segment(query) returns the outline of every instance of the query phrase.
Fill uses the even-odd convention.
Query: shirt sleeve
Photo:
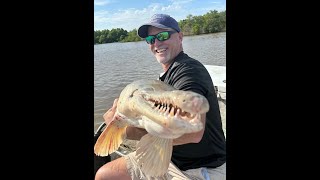
[[[180,90],[192,91],[200,94],[205,96],[208,92],[208,83],[212,83],[211,77],[210,76],[206,69],[202,66],[194,66],[182,64],[177,66],[176,65],[174,72],[172,79],[173,79],[172,84],[174,87]]]

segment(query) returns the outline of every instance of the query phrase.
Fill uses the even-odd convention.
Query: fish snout
[[[196,112],[197,113],[203,113],[208,111],[209,110],[208,106],[208,102],[207,99],[201,96],[195,96],[191,99],[191,103],[193,108]]]

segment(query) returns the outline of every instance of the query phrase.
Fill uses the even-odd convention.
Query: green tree
[[[187,15],[186,19],[180,20],[178,23],[181,30],[186,36],[191,35],[197,35],[201,34],[214,33],[224,31],[226,31],[226,11],[219,12],[216,10],[211,10],[205,14],[201,16],[196,16],[190,15],[192,14]],[[126,42],[141,41],[142,39],[137,34],[136,28],[129,32],[121,28],[115,28],[117,29],[105,30],[100,30],[94,31],[94,43],[99,44],[117,42]]]

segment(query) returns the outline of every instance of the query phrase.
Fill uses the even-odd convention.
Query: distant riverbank
[[[214,33],[222,32],[226,32],[226,11],[219,12],[216,10],[211,10],[204,15],[197,16],[189,15],[184,19],[179,21],[178,23],[181,30],[185,36],[192,35],[198,35]],[[94,31],[94,44],[101,44],[117,42],[134,42],[141,41],[141,38],[137,34],[137,29],[134,29],[131,31],[124,30],[123,28],[117,28],[109,30],[107,29]]]

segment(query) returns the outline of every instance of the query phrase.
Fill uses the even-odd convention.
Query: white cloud
[[[195,0],[169,0],[174,4],[186,4],[191,2]]]
[[[173,4],[165,6],[161,4],[157,3],[153,3],[153,4],[148,5],[148,7],[140,9],[132,8],[119,10],[113,13],[111,13],[107,11],[95,11],[94,14],[94,25],[95,30],[109,29],[110,30],[114,28],[122,28],[128,31],[130,31],[134,29],[134,28],[138,28],[139,25],[145,23],[153,14],[158,13],[164,13],[177,12],[177,11],[182,9],[182,7],[178,4]]]
[[[128,31],[130,31],[137,28],[144,23],[146,23],[151,16],[156,13],[164,13],[169,14],[175,18],[178,21],[185,19],[188,14],[197,15],[203,14],[209,12],[209,10],[225,10],[225,4],[219,4],[221,5],[214,4],[210,7],[195,9],[185,8],[185,4],[192,3],[193,0],[171,0],[172,3],[168,5],[164,5],[159,3],[153,3],[144,8],[139,9],[135,8],[123,9],[113,12],[103,11],[104,10],[94,12],[94,30],[99,30],[108,29],[110,30],[114,28],[122,28]],[[106,2],[111,3],[111,0],[107,1],[99,0],[95,0],[95,2]]]
[[[114,2],[111,0],[94,0],[94,5],[101,6],[102,6],[109,4]]]
[[[95,12],[94,17],[95,30],[109,29],[110,30],[114,28],[122,28],[128,31],[130,31],[134,29],[134,28],[138,28],[138,25],[144,23],[145,19],[149,17],[149,13],[148,13],[146,8],[145,8],[141,10],[136,9],[132,9],[120,10],[114,13],[113,14],[106,11],[103,11]]]

